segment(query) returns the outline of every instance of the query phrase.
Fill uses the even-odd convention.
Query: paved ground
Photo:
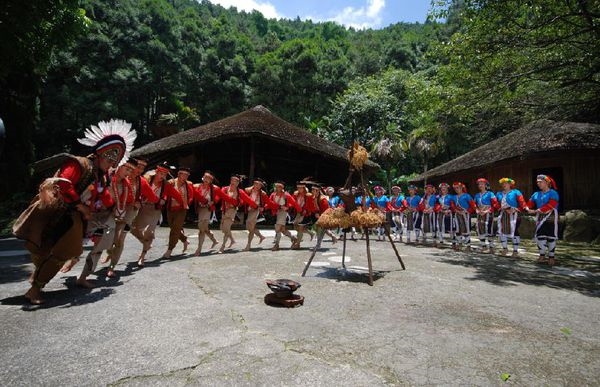
[[[140,245],[128,238],[120,279],[108,280],[99,271],[98,288],[90,291],[74,287],[74,276],[80,272],[81,264],[67,275],[58,275],[47,287],[47,304],[41,308],[25,305],[21,295],[26,291],[30,264],[18,241],[0,240],[0,385],[292,385],[597,385],[600,372],[600,275],[589,272],[558,267],[551,270],[531,263],[498,257],[467,255],[446,250],[398,245],[408,270],[402,271],[389,244],[373,241],[374,266],[379,275],[373,287],[367,286],[364,271],[366,260],[364,241],[348,243],[349,270],[340,270],[341,244],[324,243],[306,277],[299,277],[310,250],[270,252],[270,237],[255,251],[204,255],[200,257],[176,256],[170,260],[155,260],[163,253],[166,229],[159,229],[159,240],[151,251],[147,267],[139,271],[134,264]],[[305,305],[294,309],[268,307],[262,299],[269,291],[264,282],[268,278],[290,278],[303,283],[298,292],[306,297]],[[244,232],[237,231],[238,249],[243,247]]]

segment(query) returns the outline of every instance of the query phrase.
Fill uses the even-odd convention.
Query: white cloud
[[[358,8],[352,7],[346,7],[341,12],[334,16],[331,20],[335,21],[348,27],[353,27],[359,29],[371,28],[380,26],[382,22],[382,18],[381,14],[385,6],[385,0],[367,0],[366,5]]]
[[[235,7],[241,11],[251,12],[252,10],[256,10],[260,12],[267,18],[272,19],[276,19],[284,17],[280,15],[272,4],[267,1],[253,0],[208,0],[214,4],[218,4],[226,8]]]

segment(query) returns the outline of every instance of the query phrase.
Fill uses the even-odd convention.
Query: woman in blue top
[[[421,227],[421,212],[418,211],[418,207],[421,200],[421,198],[417,193],[417,187],[414,185],[409,185],[408,188],[409,196],[405,198],[402,208],[404,212],[406,218],[407,228],[407,239],[406,243],[408,244],[412,243],[411,240],[411,232],[415,230],[415,243],[417,243],[420,235]]]
[[[500,212],[497,220],[498,228],[498,232],[502,246],[502,255],[507,255],[508,251],[508,238],[511,238],[513,247],[512,257],[518,257],[518,249],[520,241],[519,229],[520,221],[520,211],[525,210],[526,206],[522,193],[515,188],[516,182],[511,178],[506,177],[499,180],[503,190],[496,194],[497,199],[500,204]]]
[[[423,197],[419,206],[419,210],[422,215],[422,222],[423,244],[427,243],[427,237],[430,233],[432,238],[435,244],[436,243],[435,239],[436,235],[436,222],[435,215],[438,210],[437,197],[435,193],[435,187],[428,183],[425,187],[425,192]]]
[[[437,221],[438,225],[437,230],[438,242],[440,246],[444,244],[444,239],[447,234],[452,242],[453,247],[456,243],[455,226],[455,221],[453,211],[452,212],[454,196],[449,193],[449,184],[443,182],[438,185],[440,193],[437,198],[439,206]]]
[[[559,196],[556,190],[556,185],[553,179],[546,175],[541,174],[537,176],[537,185],[540,190],[533,194],[527,204],[528,212],[536,215],[536,227],[534,239],[537,243],[539,254],[538,263],[547,263],[552,267],[555,263],[555,252],[556,242],[558,238],[558,212]],[[548,260],[545,257],[547,250]]]
[[[375,197],[373,197],[373,202],[377,207],[381,211],[386,214],[386,223],[388,220],[387,218],[389,198],[385,194],[385,189],[380,186],[375,186],[374,189]],[[384,240],[385,234],[385,225],[383,224],[377,228],[377,236],[380,241]]]
[[[402,242],[403,229],[404,225],[404,216],[401,210],[402,204],[404,200],[404,195],[403,195],[399,186],[392,186],[392,196],[390,199],[390,206],[392,213],[392,220],[394,224],[395,228],[395,232],[394,239]]]
[[[489,248],[489,253],[494,254],[494,213],[499,207],[498,201],[494,193],[490,189],[490,184],[488,180],[484,178],[479,178],[477,181],[479,192],[475,194],[474,199],[476,206],[477,219],[476,228],[477,233],[481,246],[480,252],[484,253],[488,252],[488,246]]]
[[[458,240],[458,244],[453,244],[454,250],[459,251],[459,244],[465,245],[465,251],[470,252],[471,250],[470,242],[471,224],[471,214],[475,212],[475,203],[471,195],[467,191],[465,184],[461,182],[452,183],[456,193],[454,197],[453,205],[456,222],[456,232]]]

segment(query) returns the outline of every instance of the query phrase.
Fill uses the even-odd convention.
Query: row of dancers
[[[115,276],[115,267],[121,258],[126,237],[131,234],[139,240],[142,247],[136,264],[144,266],[146,256],[155,239],[155,231],[164,211],[170,228],[167,248],[162,257],[169,258],[177,244],[181,243],[185,253],[190,243],[183,230],[188,211],[194,207],[198,216],[198,243],[194,255],[203,253],[205,238],[211,240],[211,250],[219,244],[209,226],[212,214],[219,207],[222,215],[220,227],[223,237],[218,252],[223,253],[235,243],[231,228],[236,214],[241,208],[247,211],[246,227],[248,232],[245,250],[250,250],[254,238],[258,236],[260,244],[265,238],[256,226],[260,213],[271,213],[275,220],[275,237],[272,250],[278,251],[283,236],[290,239],[292,248],[299,248],[306,233],[312,237],[311,225],[327,208],[344,205],[331,186],[324,191],[321,185],[298,181],[293,193],[286,192],[284,181],[275,182],[271,193],[266,193],[267,185],[261,178],[252,179],[250,187],[242,188],[243,175],[231,175],[228,185],[220,187],[215,184],[215,176],[208,170],[196,185],[189,180],[191,170],[182,166],[175,171],[166,163],[159,164],[149,173],[144,173],[148,166],[145,160],[128,158],[136,136],[129,123],[119,120],[111,120],[91,127],[79,141],[93,150],[87,157],[68,155],[55,175],[41,183],[39,193],[14,223],[13,233],[25,241],[35,267],[30,279],[31,287],[24,296],[33,304],[43,303],[42,289],[60,270],[69,271],[83,253],[83,236],[93,234],[94,245],[87,257],[77,284],[92,287],[86,278],[95,270],[104,250],[106,254],[102,260],[109,264],[107,276]],[[477,213],[477,234],[492,250],[495,224],[503,249],[507,251],[507,239],[512,239],[514,252],[517,253],[519,214],[525,211],[536,215],[537,224],[535,236],[540,252],[540,262],[548,255],[548,264],[554,264],[554,254],[558,232],[558,196],[554,182],[549,176],[540,175],[536,178],[539,189],[527,203],[511,178],[500,179],[502,190],[495,195],[489,189],[489,181],[478,179],[479,192],[472,198],[462,183],[453,183],[455,194],[450,194],[448,184],[440,184],[438,195],[433,185],[426,186],[424,197],[418,196],[416,186],[409,187],[408,196],[402,197],[399,187],[393,187],[391,199],[378,186],[372,201],[359,199],[359,203],[379,207],[388,213],[399,237],[406,226],[408,242],[414,232],[417,240],[437,236],[439,243],[449,236],[455,246],[461,245],[470,246],[470,215]],[[286,228],[286,218],[293,217],[294,235]],[[337,237],[327,230],[334,242]],[[493,222],[496,210],[499,218]]]
[[[408,186],[408,195],[404,196],[399,186],[392,187],[392,194],[389,198],[381,186],[374,187],[374,197],[365,199],[368,205],[375,206],[386,212],[390,221],[394,226],[394,238],[401,241],[406,228],[406,243],[413,243],[411,234],[415,234],[414,242],[427,243],[429,238],[435,247],[450,242],[455,251],[463,246],[466,251],[471,251],[471,218],[474,214],[475,230],[482,252],[495,253],[495,238],[500,241],[502,255],[508,255],[508,240],[512,241],[512,256],[517,257],[520,241],[519,226],[521,222],[521,214],[526,213],[535,216],[536,224],[534,238],[539,251],[538,262],[554,265],[556,244],[558,237],[558,210],[559,198],[554,180],[548,175],[541,174],[536,177],[538,189],[526,202],[514,179],[506,177],[499,180],[500,190],[495,193],[490,190],[490,182],[484,178],[478,178],[477,183],[478,192],[473,196],[468,193],[465,184],[461,182],[453,182],[452,187],[454,192],[450,192],[450,185],[442,182],[437,188],[430,184],[425,185],[423,196],[419,196],[417,187],[413,185]],[[378,237],[383,238],[383,227],[378,230]]]

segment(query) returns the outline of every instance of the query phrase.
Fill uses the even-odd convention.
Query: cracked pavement
[[[0,276],[0,385],[112,385],[116,386],[159,385],[498,385],[595,385],[600,374],[600,274],[561,268],[549,269],[527,261],[396,244],[408,270],[402,271],[388,242],[372,242],[373,264],[378,275],[373,287],[368,286],[363,268],[366,264],[365,241],[348,242],[348,271],[340,270],[341,243],[324,242],[305,278],[299,277],[314,242],[305,241],[303,250],[288,250],[289,241],[283,243],[280,252],[270,252],[271,237],[250,252],[240,252],[245,242],[245,231],[233,231],[238,243],[226,254],[180,255],[180,244],[171,260],[158,259],[164,251],[168,229],[161,227],[145,268],[140,270],[134,265],[141,245],[129,236],[116,279],[108,279],[100,269],[95,280],[98,287],[90,291],[73,286],[82,266],[81,262],[68,274],[60,274],[45,287],[47,304],[41,307],[27,306],[23,297],[31,264],[18,241],[0,239]],[[303,284],[296,293],[305,296],[305,305],[291,309],[266,306],[262,298],[269,292],[264,279],[290,278]],[[506,383],[500,379],[503,373],[511,375]],[[189,251],[194,251],[196,240],[192,239]]]

